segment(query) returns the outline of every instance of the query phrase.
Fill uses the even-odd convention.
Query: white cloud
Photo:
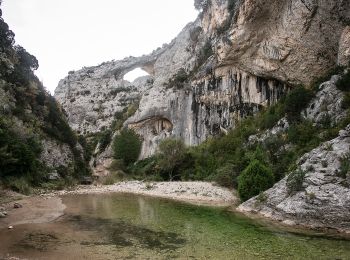
[[[47,88],[52,92],[61,78],[65,77],[70,70],[77,70],[84,66],[97,65],[102,62],[114,59],[122,59],[128,56],[138,56],[149,53],[164,43],[170,42],[188,22],[193,21],[197,15],[191,0],[108,0],[62,0],[58,1],[40,0],[3,0],[2,8],[4,19],[16,35],[16,42],[21,45],[31,53],[36,56],[39,61],[40,67],[37,74]]]

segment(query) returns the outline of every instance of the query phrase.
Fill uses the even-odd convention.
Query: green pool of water
[[[53,223],[25,225],[19,226],[11,233],[7,231],[0,231],[0,244],[2,242],[0,257],[13,256],[29,259],[350,259],[350,241],[345,239],[327,237],[314,234],[301,234],[289,233],[284,230],[266,226],[223,209],[195,206],[177,202],[140,196],[114,194],[116,195],[91,195],[67,196],[62,199],[67,208],[65,215]]]

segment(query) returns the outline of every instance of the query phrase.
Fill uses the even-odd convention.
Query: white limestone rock
[[[68,167],[68,166],[73,160],[73,156],[72,152],[70,148],[67,144],[62,144],[52,139],[47,138],[49,139],[46,139],[42,140],[42,147],[43,149],[40,156],[40,160],[45,163],[48,167],[55,168],[61,166]]]
[[[319,90],[316,95],[310,103],[308,107],[302,114],[305,118],[314,122],[317,124],[322,124],[326,120],[330,121],[331,125],[338,123],[346,117],[347,112],[342,106],[344,95],[342,91],[338,90],[335,83],[339,80],[339,76],[335,75],[328,81],[320,85]]]
[[[314,228],[327,228],[350,232],[350,185],[349,178],[345,179],[339,175],[340,167],[340,160],[349,154],[350,142],[350,125],[340,132],[338,137],[328,142],[325,142],[315,149],[301,157],[299,161],[299,167],[306,172],[305,178],[303,182],[303,190],[293,194],[289,194],[287,186],[287,177],[277,183],[270,189],[264,192],[267,198],[264,202],[258,201],[257,197],[252,198],[239,206],[238,211],[257,213],[272,219],[284,221],[288,220],[293,221],[298,224]]]

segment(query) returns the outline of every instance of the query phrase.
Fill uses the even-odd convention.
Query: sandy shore
[[[16,201],[18,203],[23,207],[19,208],[13,208],[14,203],[12,202],[1,206],[6,208],[8,214],[7,217],[0,219],[0,229],[18,225],[23,224],[41,223],[45,223],[53,221],[64,214],[65,205],[62,202],[61,198],[57,197],[36,196],[32,197],[27,197],[23,199]]]
[[[101,186],[78,186],[74,191],[60,191],[53,194],[60,196],[70,194],[90,194],[113,193],[127,193],[150,196],[171,199],[197,204],[201,205],[222,206],[230,206],[237,203],[238,199],[231,190],[222,187],[216,186],[214,184],[206,182],[152,182],[131,181],[121,182],[111,185]]]
[[[34,196],[26,197],[18,201],[22,206],[22,208],[13,209],[13,202],[4,204],[0,206],[5,207],[8,213],[8,217],[0,219],[0,229],[27,223],[44,223],[53,221],[64,214],[65,205],[62,202],[60,196],[76,194],[95,194],[118,193],[127,193],[150,196],[177,200],[191,203],[199,205],[222,206],[231,206],[237,204],[238,200],[234,193],[228,189],[217,186],[207,182],[153,182],[127,181],[105,186],[79,186],[72,190],[65,190]]]

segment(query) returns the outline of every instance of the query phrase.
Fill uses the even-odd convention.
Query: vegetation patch
[[[114,97],[118,95],[117,94],[125,92],[131,92],[136,90],[135,86],[128,86],[126,87],[119,87],[114,89],[109,92],[109,96],[110,95]]]
[[[180,179],[181,173],[178,169],[181,164],[185,158],[186,150],[185,144],[181,140],[175,139],[167,139],[162,141],[159,146],[158,165],[166,175],[164,179],[167,179],[171,181],[175,179]]]
[[[253,159],[240,175],[238,178],[238,192],[240,197],[244,202],[252,197],[257,195],[271,187],[274,183],[274,177],[271,169],[259,160],[257,159]]]
[[[347,109],[350,108],[350,92],[345,92],[343,100],[341,105],[343,109]]]
[[[350,171],[350,156],[348,153],[347,155],[342,158],[341,157],[340,163],[340,167],[338,172],[337,173],[338,176],[345,179],[349,175]]]
[[[189,76],[185,69],[181,68],[170,80],[169,78],[169,82],[165,85],[167,89],[170,88],[182,89],[188,81],[189,80]]]
[[[194,5],[195,9],[201,11],[202,13],[206,12],[206,10],[210,7],[211,3],[212,5],[211,0],[195,0],[194,3]]]
[[[348,68],[346,72],[346,74],[345,72],[337,82],[336,85],[339,90],[346,91],[350,91],[350,69]]]
[[[217,169],[214,176],[208,178],[208,180],[211,180],[218,184],[218,185],[229,188],[236,187],[237,187],[238,180],[237,179],[238,176],[234,170],[234,165],[229,163],[223,166],[218,169]]]
[[[44,180],[45,169],[39,160],[39,158],[42,148],[40,142],[36,136],[28,137],[28,138],[19,136],[11,127],[5,120],[0,118],[0,177],[6,185],[20,192],[28,193],[28,190],[26,186],[33,185],[38,185]]]
[[[290,174],[287,179],[287,183],[288,193],[291,195],[299,191],[302,191],[303,189],[303,184],[305,176],[306,173],[300,169],[297,169]]]
[[[115,137],[113,142],[113,146],[114,158],[123,160],[124,164],[127,166],[133,163],[138,159],[141,149],[142,145],[142,141],[138,135],[136,134],[134,130],[125,128],[120,131],[120,134]]]
[[[194,71],[197,71],[210,57],[214,54],[211,41],[212,40],[208,39],[203,46],[199,52],[199,54],[197,58],[197,63],[195,68]]]
[[[232,24],[236,22],[237,10],[240,3],[240,0],[228,0],[228,4],[227,8],[229,13],[229,16],[223,24],[218,28],[217,29],[217,33],[220,35],[228,31]]]
[[[284,103],[284,111],[286,114],[288,121],[293,122],[300,120],[300,115],[301,111],[305,108],[314,96],[314,93],[310,90],[303,87],[298,87],[294,89],[290,91],[290,92],[286,97]]]
[[[79,179],[82,175],[89,174],[88,167],[81,153],[76,147],[78,138],[68,125],[64,112],[56,102],[54,98],[47,92],[38,78],[34,75],[34,71],[38,68],[38,60],[19,45],[15,45],[14,34],[1,17],[2,13],[0,9],[0,75],[1,87],[14,102],[9,104],[7,109],[0,110],[0,181],[7,187],[26,194],[31,192],[32,188],[44,185],[49,182],[47,178],[47,173],[52,170],[47,167],[44,162],[40,162],[40,155],[42,150],[41,141],[50,138],[63,144],[68,144],[73,154],[73,161],[72,170],[68,173]]]
[[[111,130],[107,129],[109,130],[106,130],[100,133],[99,142],[99,146],[100,152],[103,152],[111,142],[112,138],[112,134],[113,134]]]

